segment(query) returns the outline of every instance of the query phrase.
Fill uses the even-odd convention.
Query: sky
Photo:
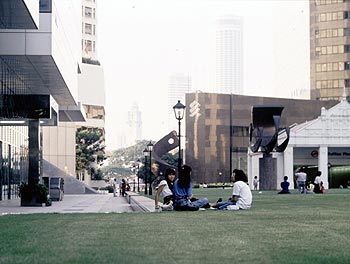
[[[106,150],[113,150],[120,147],[118,139],[123,132],[126,125],[127,113],[135,101],[138,105],[142,114],[143,129],[142,134],[143,139],[157,141],[168,133],[168,111],[167,92],[169,76],[174,73],[186,73],[192,77],[192,89],[207,92],[213,92],[215,80],[215,19],[225,15],[234,15],[243,17],[243,86],[245,95],[280,97],[291,97],[293,90],[309,90],[309,0],[145,0],[98,0],[98,58],[104,67],[106,98]],[[178,121],[174,118],[175,126]]]

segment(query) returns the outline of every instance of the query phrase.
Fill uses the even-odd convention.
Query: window
[[[321,72],[321,64],[316,64],[316,72]]]
[[[85,17],[87,18],[91,18],[92,16],[92,8],[88,7],[85,7]]]
[[[338,52],[338,46],[333,46],[333,51],[332,52],[333,54],[337,54]]]
[[[344,68],[345,70],[349,70],[350,68],[350,63],[348,62],[344,62]]]
[[[52,11],[52,4],[51,0],[40,0],[39,3],[39,9],[40,13],[51,13]]]
[[[350,79],[345,79],[344,82],[345,87],[350,87]]]
[[[86,46],[88,51],[92,51],[92,41],[91,40],[87,40],[86,42]]]
[[[86,34],[90,34],[91,36],[92,32],[92,25],[87,23],[85,23],[85,32]]]
[[[344,28],[343,30],[343,34],[341,35],[346,36],[350,36],[350,28]]]
[[[344,11],[343,14],[343,19],[348,19],[349,18],[349,14],[348,11]]]
[[[339,81],[337,80],[333,80],[333,86],[334,88],[338,88],[339,86]]]
[[[338,35],[338,30],[337,29],[333,29],[332,31],[332,35],[333,37],[337,37]]]
[[[321,81],[316,81],[316,89],[320,89],[321,87]]]
[[[333,64],[333,71],[338,71],[339,70],[338,63],[336,62],[334,63]]]
[[[327,46],[327,54],[332,54],[332,46]]]
[[[316,84],[316,89],[321,89],[321,81],[317,81]]]
[[[333,85],[333,81],[331,80],[327,80],[327,88],[333,88],[332,85]]]
[[[333,63],[327,63],[327,71],[329,72],[333,71],[332,68]]]
[[[344,53],[349,53],[350,51],[350,46],[348,45],[344,45]]]

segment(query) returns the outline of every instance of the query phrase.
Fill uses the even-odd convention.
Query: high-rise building
[[[243,18],[231,15],[225,15],[216,20],[216,85],[215,89],[217,93],[236,94],[243,94],[243,67],[242,26],[242,19]]]
[[[171,130],[177,130],[177,123],[176,123],[174,114],[173,107],[178,101],[179,99],[184,105],[185,103],[185,94],[191,92],[192,90],[192,82],[191,78],[189,74],[179,73],[174,73],[169,77],[168,86],[168,129]]]
[[[82,0],[82,58],[89,58],[96,59],[97,57],[97,5],[96,0]]]
[[[9,199],[13,196],[18,194],[18,185],[22,182],[30,184],[39,183],[46,176],[59,176],[59,174],[49,172],[48,168],[52,165],[64,169],[74,168],[75,162],[71,163],[65,158],[71,153],[75,153],[75,134],[66,133],[73,130],[68,125],[62,129],[56,127],[59,122],[72,122],[85,120],[83,112],[78,101],[78,72],[81,62],[80,36],[81,30],[81,21],[79,16],[81,8],[81,2],[66,0],[27,0],[25,1],[1,1],[0,22],[0,153],[1,168],[0,183],[0,197]],[[49,134],[45,134],[43,125],[56,128]]]
[[[142,123],[141,112],[140,112],[138,104],[134,102],[131,108],[128,112],[127,123],[127,140],[126,145],[128,146],[136,144],[137,142],[138,141],[142,139]]]
[[[310,55],[311,99],[324,100],[341,100],[344,88],[347,95],[349,95],[350,83],[350,28],[349,24],[350,18],[350,2],[343,0],[310,0]]]
[[[104,146],[105,134],[105,98],[104,75],[104,70],[102,64],[98,61],[97,50],[97,0],[82,0],[82,62],[81,73],[78,80],[78,96],[79,100],[82,104],[86,114],[86,122],[76,123],[76,129],[86,129],[98,132],[102,135],[99,141]],[[85,181],[88,185],[92,185],[90,181],[95,176],[88,177],[85,172],[77,172],[77,178]],[[89,165],[94,168],[95,173],[99,167],[97,160],[95,157],[95,161]],[[99,153],[101,156],[103,153]]]

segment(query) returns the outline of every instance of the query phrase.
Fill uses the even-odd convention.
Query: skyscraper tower
[[[131,108],[128,112],[127,127],[127,139],[128,139],[126,143],[128,146],[137,143],[137,141],[142,139],[142,123],[141,112],[140,112],[138,104],[134,102]]]
[[[243,70],[242,59],[243,55],[242,38],[242,19],[243,18],[231,15],[227,15],[217,19],[216,24],[216,85],[215,89],[217,93],[226,93],[243,94]]]
[[[350,2],[342,0],[330,1],[310,0],[310,73],[311,81],[310,85],[311,95],[311,99],[328,100],[341,100],[344,87],[347,96],[349,95],[350,83],[350,29],[349,25],[350,17]]]
[[[174,73],[169,77],[168,88],[168,126],[169,130],[177,130],[177,123],[175,119],[173,108],[173,107],[177,102],[179,99],[185,106],[185,94],[191,92],[192,90],[192,82],[191,78],[189,74],[179,73]]]

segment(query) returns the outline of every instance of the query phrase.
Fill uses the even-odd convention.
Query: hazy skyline
[[[106,139],[107,149],[112,150],[118,147],[117,139],[126,124],[127,113],[134,102],[137,102],[142,113],[143,139],[157,140],[167,133],[167,92],[169,76],[175,72],[190,74],[192,81],[192,89],[210,92],[214,89],[215,77],[215,20],[222,15],[235,15],[243,17],[243,81],[245,94],[284,97],[290,96],[292,90],[309,88],[309,4],[308,0],[282,1],[260,1],[214,0],[98,0],[98,57],[104,67],[107,103],[106,108]]]

